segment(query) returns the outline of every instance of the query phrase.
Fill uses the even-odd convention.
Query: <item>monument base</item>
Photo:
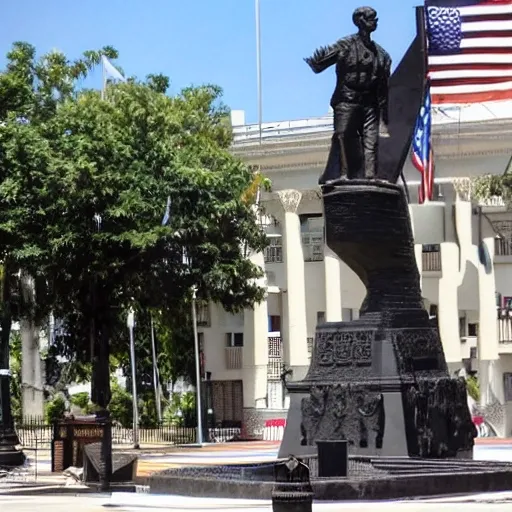
[[[314,453],[317,441],[347,440],[351,456],[390,456],[432,458],[471,458],[475,429],[468,409],[465,382],[449,375],[437,326],[430,319],[423,305],[407,201],[401,187],[384,182],[364,180],[343,180],[324,187],[326,243],[358,276],[366,287],[367,295],[361,307],[359,320],[349,322],[327,323],[317,326],[310,369],[304,380],[287,384],[291,400],[286,430],[279,453],[280,457]]]
[[[0,431],[0,468],[6,468],[4,469],[15,468],[21,466],[25,463],[26,458],[24,453],[15,447],[20,443],[16,434],[13,430],[7,430],[3,431]]]

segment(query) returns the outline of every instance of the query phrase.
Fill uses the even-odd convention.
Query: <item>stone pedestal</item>
[[[11,412],[10,402],[9,373],[7,370],[0,370],[0,467],[7,468],[22,466],[25,460],[25,456],[22,451],[15,449],[19,442],[18,437],[14,429]]]
[[[287,384],[292,400],[287,425],[279,456],[312,452],[318,440],[348,440],[350,454],[423,457],[428,458],[459,457],[470,458],[476,433],[468,408],[464,380],[450,378],[437,327],[431,321],[422,303],[419,274],[416,265],[413,237],[407,202],[402,187],[384,182],[357,180],[341,181],[324,188],[326,243],[359,277],[366,287],[367,295],[362,305],[360,319],[349,322],[332,322],[317,326],[312,362],[304,381]]]

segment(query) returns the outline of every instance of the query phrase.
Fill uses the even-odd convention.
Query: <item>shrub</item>
[[[63,418],[65,414],[66,410],[66,402],[62,396],[56,396],[50,401],[45,404],[45,418],[48,423],[52,423]]]

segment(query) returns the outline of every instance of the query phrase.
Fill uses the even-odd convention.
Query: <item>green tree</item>
[[[244,195],[253,182],[253,172],[230,152],[231,133],[224,123],[226,109],[220,102],[221,90],[216,86],[189,87],[173,98],[163,94],[165,80],[153,77],[147,82],[132,82],[109,87],[105,102],[96,91],[62,95],[58,109],[41,108],[43,122],[19,122],[19,114],[7,116],[0,133],[0,176],[0,232],[8,242],[5,246],[8,256],[41,282],[40,303],[52,309],[56,317],[64,320],[66,334],[58,340],[62,354],[81,362],[92,360],[92,401],[104,408],[110,400],[109,355],[126,353],[126,309],[134,306],[138,317],[145,310],[164,311],[173,332],[178,333],[179,315],[190,306],[190,291],[195,285],[199,297],[220,303],[227,311],[239,311],[262,299],[264,292],[256,282],[262,271],[245,257],[244,248],[263,250],[267,239],[256,221],[254,209]],[[170,221],[162,227],[162,218],[168,197],[171,203]],[[24,74],[28,89],[34,88],[34,72]],[[183,249],[189,257],[189,266],[183,263]]]
[[[37,252],[37,246],[30,242],[30,230],[38,226],[31,220],[34,212],[40,205],[34,204],[32,208],[16,203],[19,192],[24,193],[17,187],[24,184],[16,181],[16,166],[25,164],[33,156],[35,165],[43,165],[46,160],[39,152],[43,147],[37,143],[31,131],[18,134],[29,144],[35,141],[35,147],[3,147],[4,135],[9,136],[11,126],[31,126],[33,131],[53,117],[61,104],[77,96],[77,85],[100,60],[103,54],[114,60],[118,52],[109,46],[97,51],[87,51],[78,59],[71,61],[61,52],[53,51],[37,58],[35,48],[26,42],[15,42],[7,55],[7,63],[0,75],[0,136],[2,140],[0,156],[0,194],[3,207],[11,209],[12,215],[2,216],[0,220],[0,252],[2,293],[0,297],[2,330],[0,340],[0,357],[8,362],[10,332],[13,319],[19,319],[21,315],[32,318],[39,326],[51,307],[46,278],[40,271],[33,274],[36,278],[36,303],[23,303],[23,296],[20,292],[19,270],[29,271],[33,269],[31,260]],[[39,187],[40,182],[32,182],[33,187]]]
[[[133,423],[133,404],[132,395],[124,389],[115,381],[111,383],[112,389],[112,397],[108,407],[113,421],[118,421],[124,428],[131,428]]]
[[[90,408],[90,397],[88,392],[81,392],[75,394],[70,397],[71,404],[81,409],[81,412],[88,413]]]

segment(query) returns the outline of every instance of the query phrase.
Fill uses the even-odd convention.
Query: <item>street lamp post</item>
[[[197,414],[197,442],[200,446],[203,444],[202,412],[201,397],[201,384],[200,361],[199,340],[197,328],[196,298],[196,288],[192,287],[192,317],[194,341],[195,357],[196,379],[196,404]]]
[[[5,266],[0,271],[3,271],[3,284],[0,280],[0,287],[1,293],[0,300],[2,308],[0,320],[0,467],[14,467],[22,465],[25,460],[25,456],[22,451],[17,450],[16,446],[20,443],[14,427],[11,408],[10,380],[11,376],[9,365],[9,340],[11,329],[12,321],[9,309],[9,291],[6,267]]]
[[[23,465],[25,460],[25,456],[22,451],[15,449],[19,442],[18,437],[15,431],[11,412],[10,393],[10,372],[8,368],[0,368],[0,467],[8,468]]]
[[[133,435],[134,449],[140,449],[138,427],[139,422],[138,413],[138,401],[137,397],[136,374],[135,346],[134,339],[134,334],[135,318],[133,309],[130,309],[127,319],[127,324],[130,335],[130,346],[131,366],[132,388],[133,414]]]

